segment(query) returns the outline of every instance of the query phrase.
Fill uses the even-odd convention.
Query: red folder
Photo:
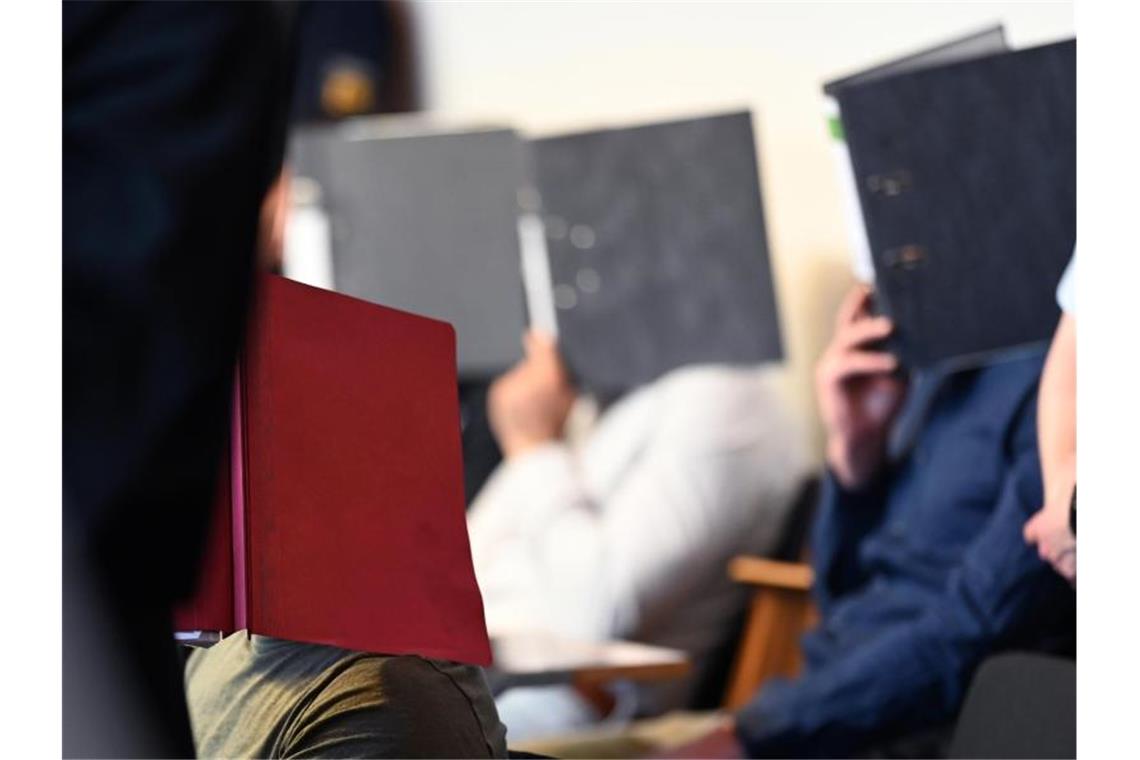
[[[391,654],[413,654],[474,664],[490,664],[491,654],[466,531],[462,475],[454,332],[450,325],[275,277],[263,279],[251,332],[238,372],[230,457],[216,503],[216,513],[197,596],[176,615],[176,630],[230,631],[243,629],[278,638]]]

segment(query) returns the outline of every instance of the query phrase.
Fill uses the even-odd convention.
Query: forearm
[[[960,657],[927,659],[933,652],[922,645],[930,630],[920,631],[917,624],[909,629],[899,626],[885,632],[867,646],[835,660],[827,666],[790,681],[772,680],[736,715],[736,732],[751,757],[849,757],[864,749],[891,725],[928,726],[951,720],[961,688]]]
[[[816,572],[815,599],[821,610],[825,611],[833,598],[858,587],[865,579],[865,574],[859,566],[858,549],[866,535],[878,524],[885,507],[890,479],[888,471],[884,470],[866,487],[857,491],[846,489],[831,472],[825,473],[819,501],[819,510],[815,517],[811,538],[811,557]]]
[[[573,505],[579,505],[588,501],[575,458],[569,447],[560,441],[550,441],[500,463],[473,502],[468,517],[472,543],[482,540],[496,540],[504,535],[531,535],[543,529],[553,515]]]
[[[885,458],[886,444],[885,435],[872,441],[854,442],[849,438],[839,434],[830,434],[827,439],[825,447],[825,457],[828,469],[840,486],[846,490],[856,491],[863,490],[866,485],[873,481]]]
[[[927,602],[919,618],[905,623],[884,622],[876,635],[840,654],[791,683],[777,683],[765,688],[738,717],[738,732],[753,754],[793,756],[807,754],[842,756],[854,752],[888,726],[905,725],[916,728],[950,718],[959,703],[970,674],[980,659],[1022,631],[1036,630],[1043,638],[1047,632],[1036,620],[1057,606],[1058,594],[1066,593],[1062,583],[1021,539],[1021,526],[1042,497],[1034,450],[1028,445],[1011,469],[990,521],[964,552],[961,561],[947,579],[945,592]]]
[[[760,494],[790,494],[797,470],[787,466],[777,474],[758,472],[754,447],[679,452],[669,448],[644,453],[603,496],[592,497],[570,460],[549,447],[531,457],[505,465],[475,504],[470,525],[475,561],[490,620],[527,611],[547,626],[584,636],[619,636],[631,633],[644,618],[664,614],[706,577],[723,575],[725,558],[755,522],[756,509],[782,516],[785,504],[757,503]]]
[[[484,599],[488,624],[492,627],[540,627],[572,635],[591,637],[605,632],[607,600],[602,558],[602,534],[597,506],[591,502],[572,454],[564,445],[550,443],[502,464],[473,503],[468,522],[475,569]]]
[[[1058,326],[1042,373],[1037,410],[1039,452],[1047,502],[1068,502],[1069,491],[1075,481],[1076,433],[1076,333],[1075,318],[1064,313]]]

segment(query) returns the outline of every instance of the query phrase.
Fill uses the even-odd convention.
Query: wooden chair
[[[739,556],[730,562],[729,573],[733,580],[755,586],[743,634],[737,653],[724,701],[725,708],[734,709],[747,703],[766,680],[774,676],[794,676],[799,672],[801,661],[799,641],[802,634],[817,621],[817,615],[809,593],[813,579],[812,569],[807,564],[776,561],[750,556]]]
[[[818,495],[818,481],[812,481],[805,488],[793,510],[780,550],[775,554],[782,559],[768,559],[750,556],[738,556],[729,563],[728,572],[731,579],[754,587],[723,701],[724,708],[733,709],[746,704],[766,680],[775,676],[789,677],[798,674],[801,664],[800,636],[819,619],[809,593],[814,579],[811,567],[803,561],[789,561],[792,557],[801,559],[806,555],[805,543]]]

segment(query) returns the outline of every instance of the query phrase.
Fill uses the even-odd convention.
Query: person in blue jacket
[[[1045,351],[1008,356],[980,368],[907,377],[898,372],[897,358],[874,346],[892,333],[890,321],[870,313],[870,291],[862,286],[847,297],[838,316],[835,336],[817,368],[817,393],[827,436],[827,471],[811,548],[821,623],[803,639],[804,670],[796,679],[770,681],[719,730],[699,742],[701,756],[842,757],[873,752],[932,754],[940,751],[941,728],[953,722],[974,669],[987,655],[1007,648],[1054,649],[1072,646],[1075,594],[1022,538],[1023,524],[1044,503],[1036,437],[1036,392]]]

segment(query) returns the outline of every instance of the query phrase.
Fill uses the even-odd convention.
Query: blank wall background
[[[538,134],[744,108],[753,110],[771,250],[790,360],[786,376],[788,396],[812,422],[817,452],[822,448],[812,396],[812,367],[828,337],[836,303],[850,283],[846,239],[836,175],[822,111],[821,84],[830,78],[995,22],[1003,22],[1013,47],[1034,45],[1075,35],[1071,2],[835,2],[831,3],[599,2],[448,2],[424,0],[413,4],[425,107],[450,120],[499,121]]]

